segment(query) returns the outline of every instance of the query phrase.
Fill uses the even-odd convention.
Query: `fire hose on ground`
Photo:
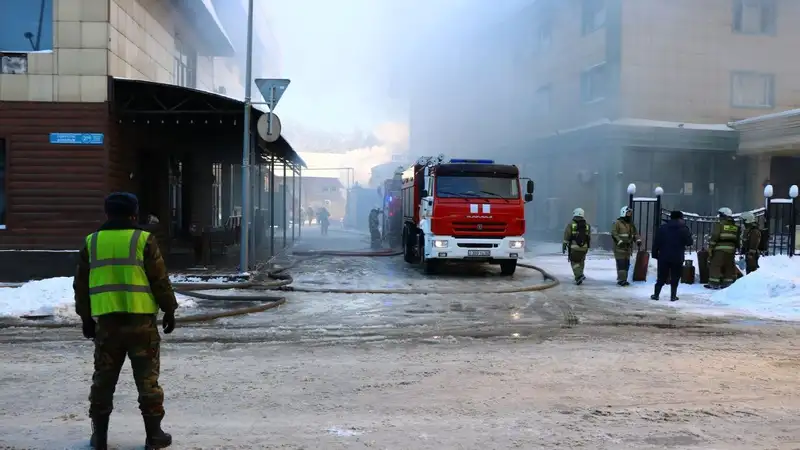
[[[239,303],[257,303],[252,306],[229,309],[222,311],[188,315],[176,317],[176,323],[181,324],[208,322],[223,318],[246,315],[266,311],[284,304],[287,300],[285,296],[267,295],[210,294],[199,291],[226,290],[279,291],[314,293],[413,295],[438,294],[446,295],[505,294],[540,291],[556,287],[559,283],[558,279],[540,267],[531,264],[517,263],[519,267],[537,271],[544,277],[544,283],[499,289],[483,292],[472,290],[441,290],[433,291],[421,289],[353,289],[307,288],[291,286],[294,280],[288,271],[305,261],[326,256],[343,257],[390,257],[402,255],[402,252],[391,250],[372,251],[294,251],[291,256],[300,257],[287,266],[266,272],[265,280],[258,280],[259,276],[247,281],[214,283],[206,282],[173,282],[175,292],[191,297],[207,301]],[[77,324],[64,322],[52,323],[32,322],[32,320],[52,319],[53,315],[21,316],[26,321],[0,323],[0,328],[20,327],[33,328],[72,328]]]

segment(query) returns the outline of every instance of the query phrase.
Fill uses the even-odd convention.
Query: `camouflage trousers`
[[[98,317],[95,342],[94,361],[94,371],[89,398],[90,402],[89,415],[93,417],[111,414],[113,407],[113,397],[121,369],[127,356],[130,360],[134,379],[138,392],[139,407],[143,416],[163,416],[163,391],[158,382],[160,367],[160,338],[155,315],[112,314]]]

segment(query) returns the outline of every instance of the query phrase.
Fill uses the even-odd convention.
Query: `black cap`
[[[684,216],[681,210],[673,210],[670,214],[670,218],[673,219],[682,219]]]
[[[123,217],[130,217],[137,216],[139,208],[138,199],[134,194],[126,192],[115,192],[110,194],[106,197],[104,206],[105,212],[108,216]]]

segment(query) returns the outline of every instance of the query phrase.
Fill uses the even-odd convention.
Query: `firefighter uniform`
[[[733,283],[736,278],[736,270],[735,255],[739,242],[740,228],[735,222],[732,217],[732,211],[728,208],[720,208],[719,213],[720,221],[714,225],[709,241],[709,283],[707,287],[713,289],[718,289],[726,287]]]
[[[369,216],[369,223],[368,223],[371,239],[371,246],[374,250],[381,247],[381,237],[379,227],[379,222],[380,210],[376,207],[370,211]]]
[[[567,224],[564,233],[562,247],[562,253],[568,253],[568,258],[570,262],[576,284],[580,285],[585,279],[584,271],[586,256],[590,247],[591,235],[591,228],[584,218],[585,213],[582,208],[576,208],[573,212],[573,218],[571,222]]]
[[[621,286],[626,286],[630,284],[627,280],[630,267],[630,261],[634,243],[641,244],[636,227],[632,221],[632,215],[633,211],[627,206],[623,206],[620,210],[620,215],[613,225],[611,234],[613,243],[613,251],[616,262],[617,276],[617,284]]]
[[[745,257],[745,265],[747,274],[757,270],[759,267],[759,262],[762,234],[758,226],[757,220],[753,213],[749,212],[745,212],[741,216],[745,224],[741,249]]]
[[[113,408],[113,396],[120,372],[126,358],[130,359],[134,379],[139,393],[138,400],[146,431],[145,448],[163,448],[171,445],[172,437],[160,428],[164,416],[163,391],[158,382],[160,369],[160,337],[157,327],[157,314],[160,309],[164,311],[164,333],[171,333],[175,325],[174,313],[178,306],[163,259],[154,236],[137,226],[138,201],[134,195],[126,193],[115,193],[108,196],[105,207],[108,220],[95,232],[86,237],[85,244],[79,255],[79,262],[73,286],[75,293],[75,311],[82,319],[84,337],[94,340],[94,371],[89,399],[90,403],[89,413],[93,429],[90,445],[96,449],[106,449],[109,418]]]

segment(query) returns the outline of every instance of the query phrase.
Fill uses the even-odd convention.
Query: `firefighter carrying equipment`
[[[125,230],[105,230],[96,232],[86,237],[86,244],[89,251],[90,270],[89,281],[89,289],[91,305],[91,313],[93,317],[114,313],[145,314],[157,314],[158,306],[152,293],[144,267],[144,249],[150,233],[137,229],[127,229]]]
[[[573,220],[566,228],[562,248],[562,253],[565,253],[567,250],[572,251],[584,252],[588,251],[590,242],[590,225],[579,216],[579,220]]]

